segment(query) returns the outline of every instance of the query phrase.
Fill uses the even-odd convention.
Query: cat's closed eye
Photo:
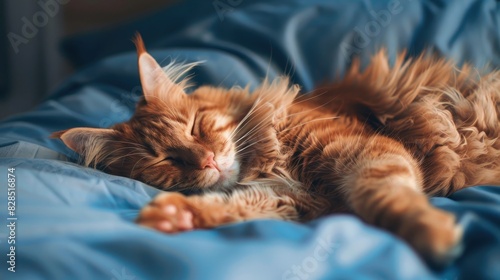
[[[163,161],[170,162],[168,163],[179,165],[184,165],[184,161],[177,157],[172,156],[168,156],[164,158]]]
[[[176,161],[176,159],[172,157],[168,156],[163,159],[165,161]]]

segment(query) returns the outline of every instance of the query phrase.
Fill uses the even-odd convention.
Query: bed
[[[330,215],[305,224],[271,220],[259,220],[173,235],[165,234],[137,226],[133,222],[139,211],[160,190],[131,179],[111,175],[76,164],[78,157],[59,141],[48,138],[52,132],[76,126],[105,127],[129,119],[141,92],[134,49],[130,39],[137,30],[141,33],[151,54],[164,64],[173,59],[187,62],[201,60],[206,61],[194,70],[193,80],[196,85],[255,86],[267,75],[271,77],[285,73],[306,92],[316,85],[340,77],[354,56],[360,56],[365,63],[380,47],[385,47],[392,58],[405,48],[411,57],[429,49],[460,64],[466,61],[479,68],[500,66],[500,5],[494,0],[430,1],[392,0],[388,1],[338,0],[279,1],[275,0],[217,1],[186,1],[133,22],[67,39],[63,46],[65,53],[81,70],[63,83],[52,95],[33,111],[9,118],[0,123],[0,177],[4,187],[10,172],[16,177],[14,216],[7,211],[8,192],[2,186],[0,220],[7,225],[15,218],[15,273],[8,270],[11,248],[7,241],[12,234],[8,226],[1,225],[0,236],[1,260],[0,279],[355,279],[500,279],[500,188],[493,186],[478,186],[460,191],[447,198],[430,198],[434,205],[455,214],[459,223],[464,227],[463,253],[446,267],[430,267],[404,242],[391,234],[366,224],[353,215]]]

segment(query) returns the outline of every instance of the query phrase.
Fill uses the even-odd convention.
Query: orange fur
[[[297,96],[299,89],[283,78],[270,82],[266,80],[251,94],[248,88],[225,89],[207,86],[200,87],[189,95],[183,93],[188,82],[180,77],[195,65],[169,64],[161,75],[157,70],[161,69],[145,50],[142,40],[139,36],[136,40],[139,58],[139,67],[145,95],[130,120],[105,130],[77,128],[53,134],[83,156],[86,165],[99,166],[109,173],[131,177],[168,191],[185,191],[199,193],[190,196],[169,192],[160,195],[140,212],[138,223],[167,232],[214,227],[222,224],[260,218],[270,218],[306,221],[329,213],[348,212],[355,213],[368,222],[388,229],[406,240],[426,258],[437,262],[447,260],[458,242],[462,231],[455,225],[453,216],[431,206],[425,195],[446,195],[465,187],[478,184],[499,184],[500,172],[499,140],[500,124],[498,116],[500,97],[500,74],[496,72],[480,77],[467,64],[458,71],[451,63],[428,56],[405,60],[402,53],[391,67],[384,51],[379,52],[365,70],[361,71],[357,60],[343,79],[307,95]]]

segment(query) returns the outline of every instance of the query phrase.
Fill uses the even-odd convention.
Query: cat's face
[[[53,136],[61,139],[67,146],[81,155],[87,165],[99,166],[107,172],[118,175],[134,178],[162,189],[179,190],[219,189],[232,187],[250,173],[260,174],[279,152],[279,148],[274,126],[277,120],[284,117],[286,107],[292,103],[298,91],[298,87],[289,87],[288,80],[284,79],[270,83],[266,81],[250,95],[248,89],[239,88],[227,89],[212,87],[200,87],[190,94],[185,94],[187,79],[176,82],[196,64],[175,65],[171,64],[162,69],[158,64],[145,50],[142,40],[138,37],[136,44],[138,49],[139,60],[138,64],[144,97],[139,103],[134,114],[130,120],[107,129],[85,128],[75,128],[54,133]]]
[[[240,171],[240,163],[236,153],[236,147],[233,134],[237,125],[236,116],[227,113],[227,106],[204,99],[204,87],[189,95],[184,95],[168,103],[154,99],[141,102],[130,121],[114,126],[116,144],[109,140],[108,145],[115,146],[116,155],[112,156],[117,159],[104,167],[112,173],[128,176],[162,188],[173,188],[177,190],[189,188],[226,188],[232,186],[237,182]]]

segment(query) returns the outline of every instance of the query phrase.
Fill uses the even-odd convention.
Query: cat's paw
[[[140,225],[158,230],[167,233],[174,233],[192,230],[196,228],[194,220],[194,215],[195,208],[189,200],[189,198],[179,193],[162,193],[156,197],[146,206],[142,209],[136,221]]]
[[[414,218],[417,219],[411,223],[411,226],[407,227],[405,234],[406,238],[417,251],[426,259],[435,265],[445,265],[456,258],[461,252],[461,241],[463,230],[455,221],[455,217],[451,214],[434,208],[433,210]]]

